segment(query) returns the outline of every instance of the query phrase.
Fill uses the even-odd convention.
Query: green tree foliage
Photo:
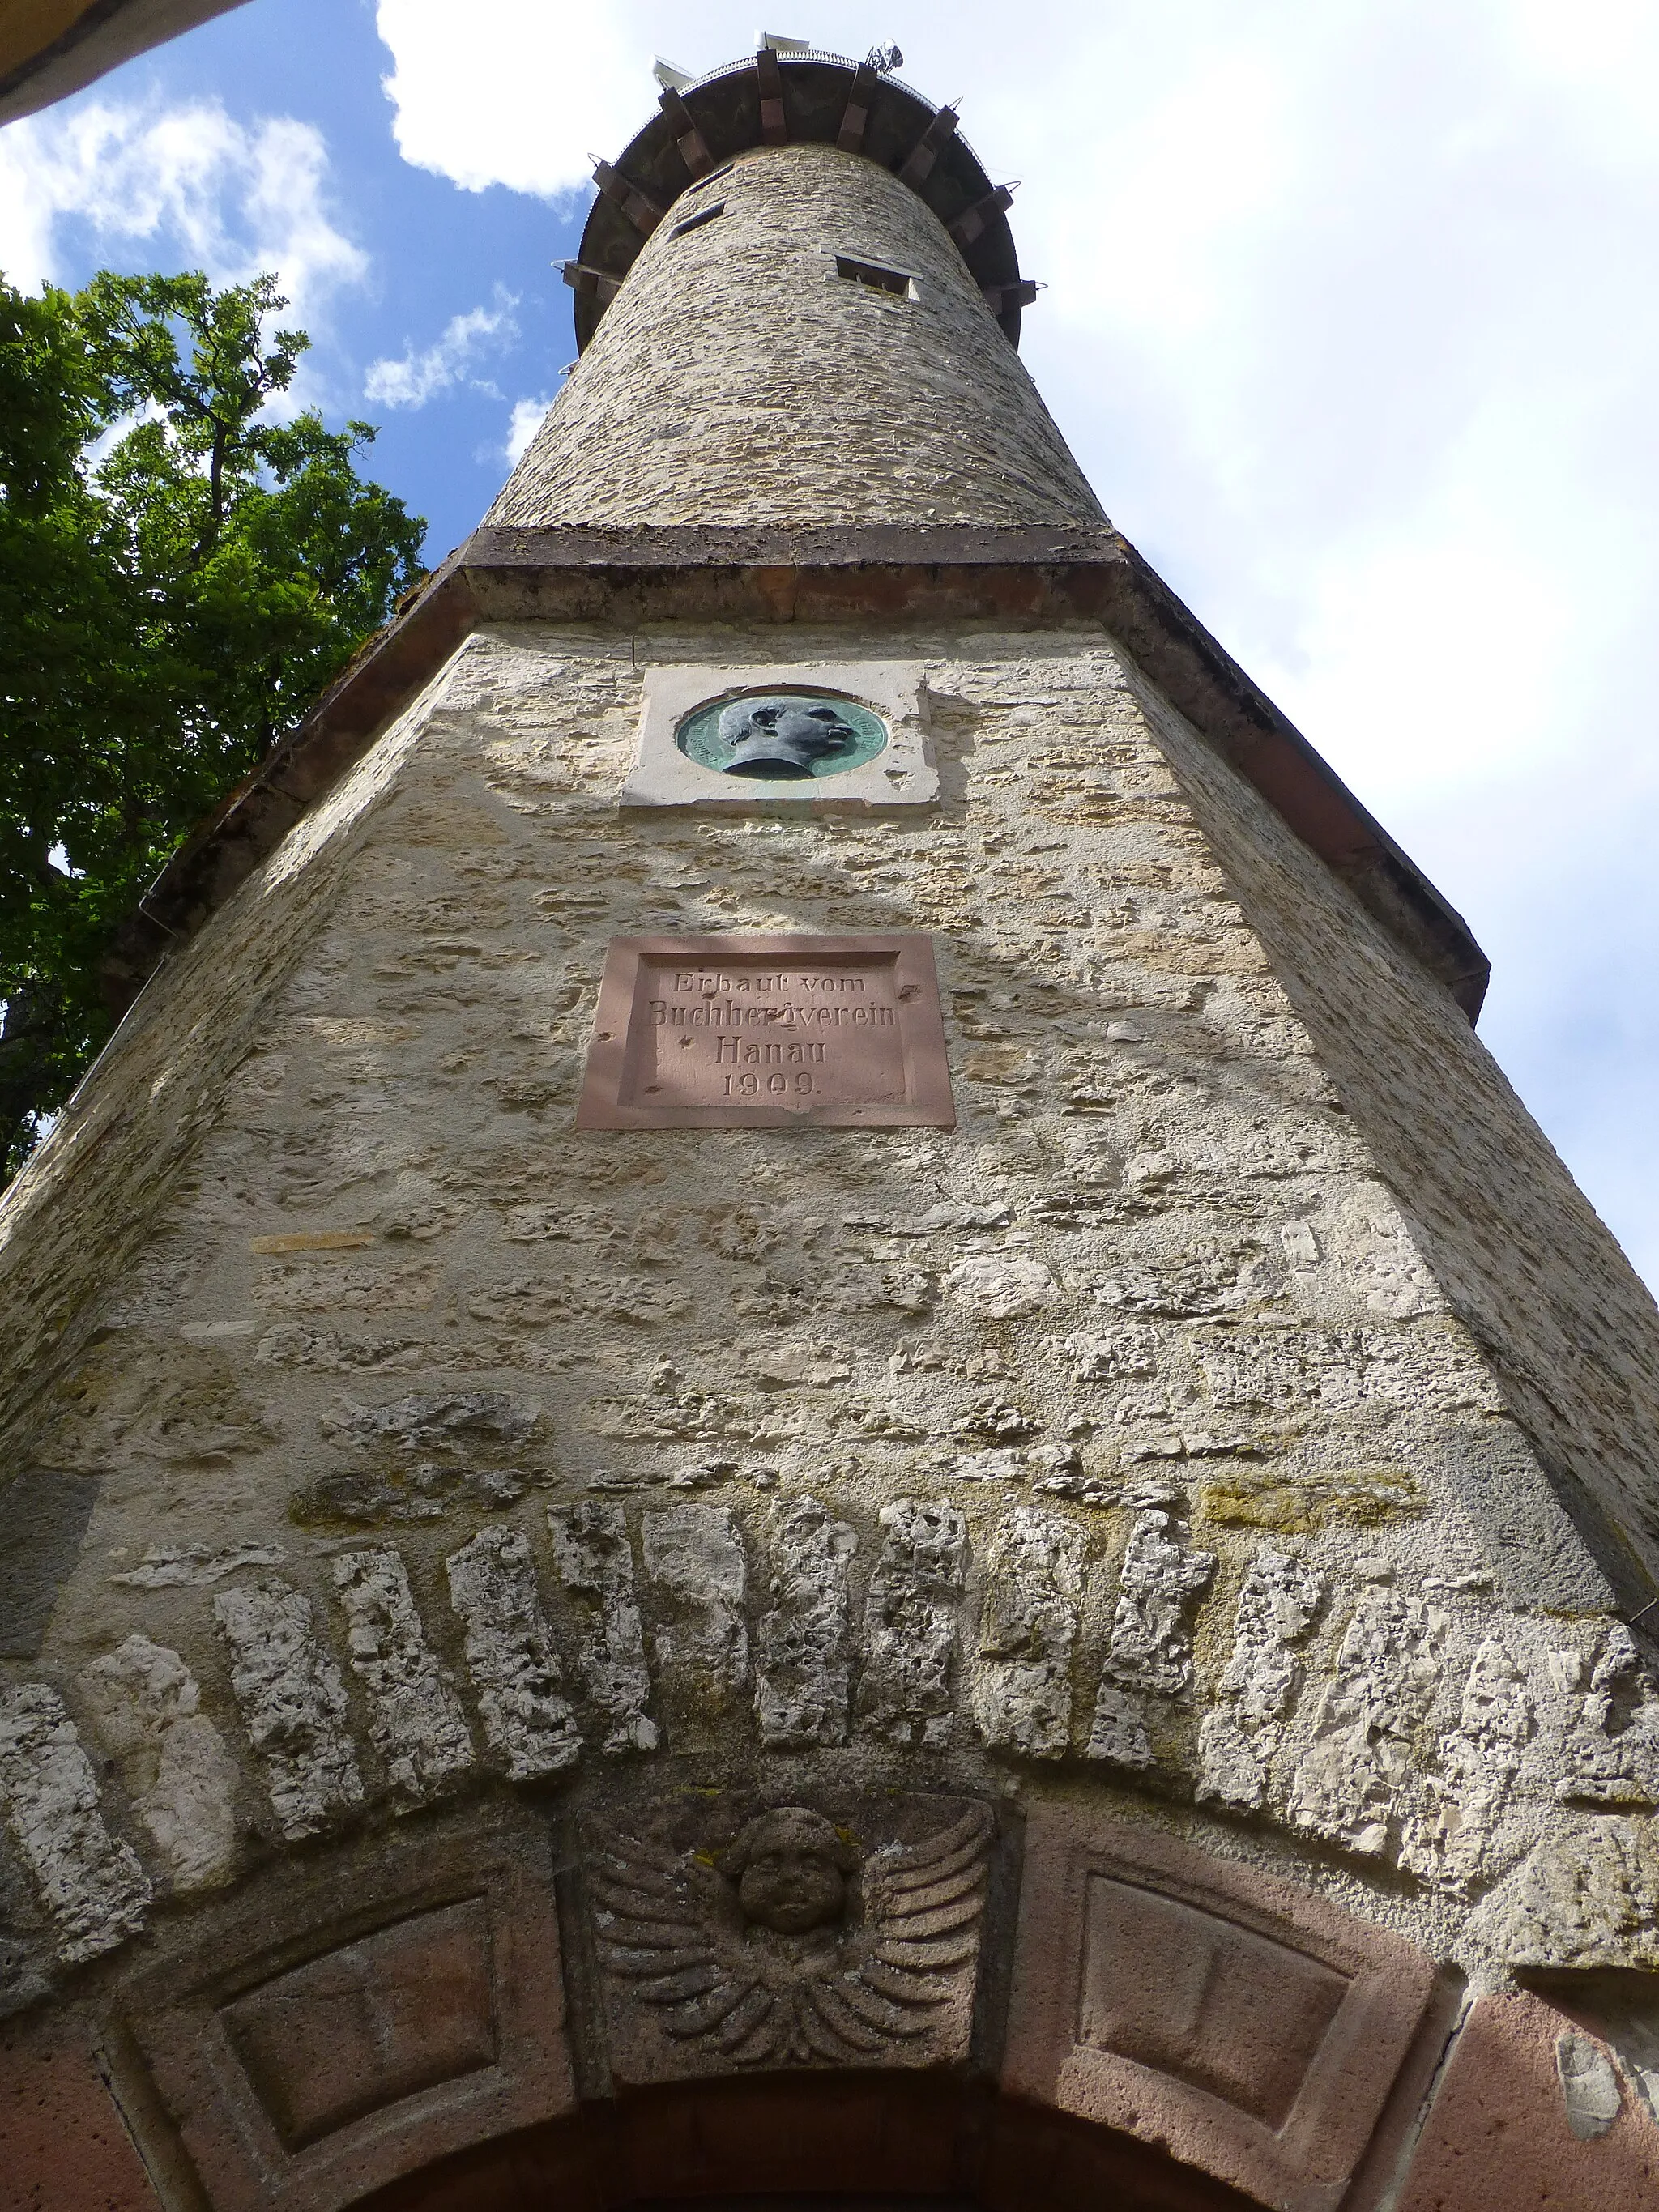
[[[273,420],[268,404],[289,386],[307,337],[269,325],[285,304],[270,276],[215,292],[203,276],[129,277],[102,272],[81,293],[18,294],[0,280],[0,1182],[15,1173],[109,1030],[97,969],[111,937],[180,842],[258,762],[417,578],[423,521],[354,466],[374,430],[358,421],[331,433],[314,410]]]

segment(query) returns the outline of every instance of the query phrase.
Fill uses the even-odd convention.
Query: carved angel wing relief
[[[932,2064],[965,2056],[993,1827],[988,1808],[972,1805],[920,1842],[891,1843],[864,1856],[818,1814],[788,1807],[752,1820],[726,1853],[678,1855],[620,1832],[609,1837],[592,1869],[596,1932],[611,2002],[614,2065],[625,2080],[768,2064]]]

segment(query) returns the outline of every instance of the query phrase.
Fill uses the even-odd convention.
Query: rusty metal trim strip
[[[661,94],[659,106],[666,120],[692,182],[708,174],[714,167],[712,155],[678,89],[666,88]]]
[[[956,109],[947,106],[938,110],[930,124],[897,173],[900,182],[918,190],[929,176],[945,143],[956,132],[960,119]]]
[[[870,112],[880,81],[875,70],[868,60],[859,63],[848,88],[848,97],[836,143],[839,151],[860,155]]]
[[[777,55],[770,47],[763,46],[757,53],[756,68],[759,88],[762,142],[768,146],[781,146],[787,142],[788,134],[784,104],[781,73]]]

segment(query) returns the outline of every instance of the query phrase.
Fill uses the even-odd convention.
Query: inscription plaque
[[[920,933],[839,937],[763,935],[617,939],[609,945],[576,1125],[580,1128],[955,1126],[932,940]]]

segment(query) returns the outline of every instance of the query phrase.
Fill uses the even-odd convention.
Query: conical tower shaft
[[[830,146],[809,143],[750,150],[676,201],[647,240],[544,424],[486,519],[489,524],[519,527],[873,526],[1101,528],[1106,520],[956,245],[918,194],[884,167]]]

